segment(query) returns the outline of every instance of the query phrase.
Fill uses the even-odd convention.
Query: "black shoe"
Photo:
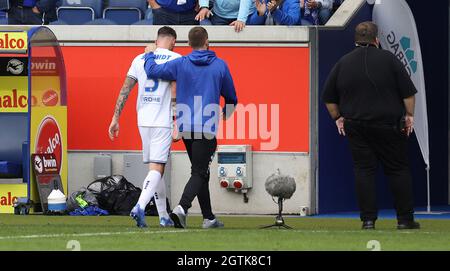
[[[407,221],[405,222],[398,222],[397,229],[400,230],[416,229],[420,229],[420,224],[418,222],[414,221]]]
[[[375,221],[369,220],[365,221],[363,221],[362,228],[364,230],[374,230],[375,228]]]

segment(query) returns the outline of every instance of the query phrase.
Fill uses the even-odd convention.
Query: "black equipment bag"
[[[115,175],[99,179],[88,185],[87,190],[94,194],[98,202],[98,206],[102,209],[107,210],[112,215],[129,215],[132,209],[137,203],[141,193],[141,189],[135,186],[127,180],[124,176],[119,175]],[[152,215],[157,216],[158,214],[154,198],[152,198],[150,202],[146,207],[146,215]],[[167,209],[170,213],[170,207],[167,198]]]

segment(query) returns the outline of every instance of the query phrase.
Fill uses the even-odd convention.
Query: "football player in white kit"
[[[160,220],[160,226],[166,227],[173,226],[173,222],[170,218],[167,212],[165,184],[163,177],[165,165],[169,156],[172,140],[172,135],[173,113],[171,108],[172,96],[172,89],[175,83],[169,81],[148,79],[144,68],[145,54],[140,54],[133,61],[119,95],[117,100],[113,117],[109,129],[109,136],[112,141],[119,133],[119,117],[131,90],[138,82],[137,115],[138,126],[142,140],[143,156],[143,162],[149,164],[149,171],[143,183],[142,191],[137,204],[132,210],[130,215],[136,220],[138,227],[147,227],[145,219],[145,209],[150,200],[154,196]],[[175,45],[176,39],[176,33],[172,28],[164,26],[158,30],[157,39],[155,43],[157,48],[155,52],[158,65],[180,57],[180,55],[172,51]]]

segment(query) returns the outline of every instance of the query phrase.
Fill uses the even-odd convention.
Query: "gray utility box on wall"
[[[149,165],[143,163],[143,157],[141,153],[136,153],[134,154],[124,154],[123,157],[124,167],[123,174],[126,179],[134,185],[142,189],[143,182],[148,174],[149,169]],[[166,195],[170,203],[172,204],[171,199],[171,173],[171,167],[170,156],[165,168],[164,179],[166,186]]]

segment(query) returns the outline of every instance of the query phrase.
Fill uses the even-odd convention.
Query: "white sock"
[[[150,170],[146,178],[143,183],[143,186],[141,194],[139,198],[138,203],[139,204],[141,209],[144,210],[151,199],[154,196],[157,185],[160,183],[161,179],[161,175],[158,171],[154,170]]]
[[[165,184],[164,177],[162,177],[161,180],[156,188],[155,197],[155,202],[159,216],[160,219],[164,217],[164,218],[168,219],[169,217],[167,210],[166,195],[166,188]]]

